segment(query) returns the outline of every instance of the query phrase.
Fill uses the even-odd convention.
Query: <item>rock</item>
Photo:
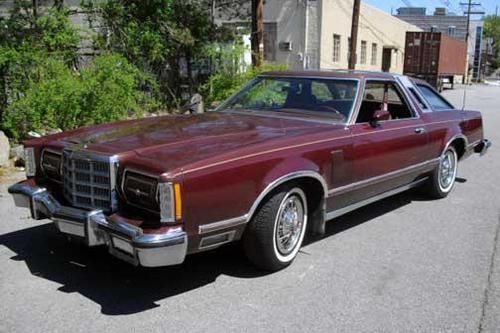
[[[7,137],[2,130],[1,132],[0,130],[0,166],[4,166],[4,167],[9,165],[9,161],[10,149],[9,141]]]
[[[24,146],[22,145],[15,145],[10,148],[10,158],[13,159],[24,158]]]
[[[190,102],[191,105],[190,110],[194,113],[203,113],[204,111],[204,105],[203,98],[200,93],[196,93],[191,97]]]

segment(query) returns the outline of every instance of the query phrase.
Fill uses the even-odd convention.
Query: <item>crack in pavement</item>
[[[484,291],[483,301],[481,305],[481,315],[479,323],[478,331],[479,333],[483,332],[486,316],[487,307],[489,303],[489,296],[490,290],[492,286],[492,282],[496,255],[498,254],[498,243],[500,240],[500,213],[499,217],[495,232],[494,240],[493,245],[493,250],[491,255],[488,275],[486,287]]]

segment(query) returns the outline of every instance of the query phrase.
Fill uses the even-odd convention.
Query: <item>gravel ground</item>
[[[197,332],[246,331],[293,332],[314,331],[357,332],[500,332],[500,178],[496,175],[500,167],[500,86],[473,86],[468,89],[467,107],[483,111],[486,136],[498,144],[483,158],[471,157],[459,166],[458,183],[450,196],[443,200],[430,201],[415,192],[402,193],[329,222],[325,238],[305,246],[292,266],[274,274],[262,274],[247,263],[237,245],[190,257],[182,266],[157,269],[137,269],[108,256],[103,249],[88,249],[57,234],[50,223],[30,221],[27,210],[15,208],[6,190],[8,183],[22,175],[14,174],[0,185],[0,332],[41,332],[190,331]],[[461,105],[463,90],[455,89],[444,94],[457,105]]]

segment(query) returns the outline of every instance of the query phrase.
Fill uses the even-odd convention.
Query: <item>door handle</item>
[[[418,127],[420,128],[415,128],[415,133],[420,134],[424,133],[425,131],[426,130],[422,127]]]

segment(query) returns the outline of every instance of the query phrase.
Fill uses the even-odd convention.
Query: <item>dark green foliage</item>
[[[4,115],[3,128],[12,136],[17,139],[22,138],[26,132],[33,130],[40,132],[53,128],[60,128],[64,130],[76,128],[80,126],[122,119],[128,116],[134,116],[139,114],[143,108],[138,107],[148,100],[143,93],[136,88],[144,78],[136,67],[128,62],[123,56],[116,55],[103,55],[96,57],[92,63],[79,72],[74,71],[66,66],[60,61],[48,58],[40,62],[36,68],[37,79],[29,81],[22,97],[12,102]]]
[[[123,56],[116,54],[104,54],[95,58],[88,66],[78,69],[77,52],[80,41],[79,31],[70,23],[68,11],[61,7],[49,8],[42,12],[33,8],[29,2],[17,1],[8,18],[2,20],[0,30],[0,103],[1,128],[9,135],[17,139],[24,138],[29,130],[42,131],[55,128],[70,129],[84,125],[121,119],[155,107],[156,103],[149,92],[154,91],[156,85],[153,79],[140,71]],[[148,93],[139,88],[148,85]]]

